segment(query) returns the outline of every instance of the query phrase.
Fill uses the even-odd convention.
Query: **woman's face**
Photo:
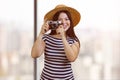
[[[61,12],[58,18],[59,21],[61,21],[64,29],[66,32],[70,27],[70,21],[66,13],[62,12],[62,14]]]

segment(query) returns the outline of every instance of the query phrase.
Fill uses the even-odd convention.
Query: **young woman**
[[[44,17],[45,22],[44,23],[41,28],[41,30],[37,39],[34,44],[31,52],[31,56],[34,58],[40,57],[44,52],[44,67],[41,76],[40,80],[74,80],[74,77],[73,72],[71,66],[71,62],[75,61],[79,53],[80,49],[80,42],[76,35],[75,36],[74,28],[79,22],[81,17],[79,12],[75,9],[70,7],[68,7],[64,5],[57,5],[54,9],[48,12]],[[56,21],[62,22],[61,23],[61,24],[57,26],[53,26],[58,28],[54,29],[51,29],[51,27],[49,23],[48,22],[49,20]],[[48,34],[45,33],[48,31],[50,30],[52,31]]]

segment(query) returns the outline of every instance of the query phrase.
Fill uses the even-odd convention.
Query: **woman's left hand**
[[[57,34],[60,34],[63,38],[65,35],[65,31],[63,27],[63,25],[60,25],[56,30]]]

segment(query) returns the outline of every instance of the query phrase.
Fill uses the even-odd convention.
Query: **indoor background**
[[[76,61],[72,63],[72,66],[76,80],[120,80],[120,35],[119,37],[120,31],[120,8],[119,10],[120,5],[120,1],[118,0],[68,0],[37,0],[38,4],[37,9],[37,34],[39,34],[40,28],[43,22],[43,18],[46,12],[47,12],[52,9],[58,4],[63,4],[76,8],[81,14],[81,20],[79,24],[74,28],[76,33],[76,34],[80,40],[81,44],[80,52],[78,57]],[[34,80],[34,60],[31,56],[31,50],[34,40],[34,0],[0,0],[0,80]],[[40,74],[43,67],[43,56],[41,56],[41,57],[37,59],[37,80],[39,80]]]

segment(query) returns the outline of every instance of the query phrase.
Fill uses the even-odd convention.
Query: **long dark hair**
[[[73,27],[74,29],[73,22],[71,16],[71,14],[66,10],[60,10],[62,11],[57,11],[59,12],[55,13],[55,15],[54,15],[52,20],[55,21],[57,21],[60,14],[60,13],[64,12],[62,13],[66,13],[70,21],[70,28],[66,31],[66,35],[71,38],[77,40],[75,41],[79,42],[80,45],[80,42],[76,35],[75,34],[74,30]],[[55,35],[56,34],[56,30],[51,30],[50,35]]]

